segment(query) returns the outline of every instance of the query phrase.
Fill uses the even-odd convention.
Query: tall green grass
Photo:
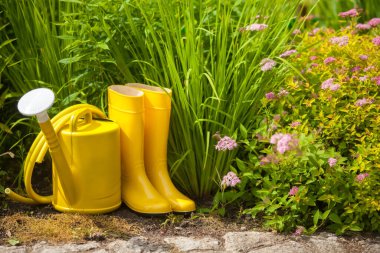
[[[202,1],[133,0],[129,1],[110,1],[119,8],[119,16],[113,16],[105,10],[103,22],[105,29],[111,39],[108,44],[125,82],[141,81],[153,85],[168,87],[173,90],[173,104],[169,143],[169,161],[172,176],[183,191],[193,196],[202,197],[212,194],[218,185],[220,176],[227,172],[233,162],[236,151],[218,152],[214,148],[216,141],[211,137],[217,132],[240,139],[257,126],[256,116],[260,108],[260,101],[266,93],[282,83],[282,79],[261,71],[259,64],[263,58],[275,57],[286,49],[292,32],[291,26],[296,16],[298,1],[277,0],[273,1],[250,0],[244,1],[220,1],[212,0]],[[257,32],[241,32],[240,29],[252,23],[266,23],[270,28]],[[261,18],[255,19],[258,14]]]
[[[81,102],[90,102],[98,105],[98,101],[105,89],[105,83],[112,82],[106,74],[102,63],[111,60],[105,56],[101,39],[101,33],[91,26],[91,18],[86,14],[87,8],[85,1],[60,0],[22,0],[18,1],[3,0],[1,6],[8,21],[11,32],[1,34],[2,39],[15,40],[0,51],[3,59],[12,55],[12,60],[4,72],[7,82],[13,91],[20,95],[34,88],[43,86],[51,88],[57,95],[57,106],[61,109],[71,104]]]
[[[346,11],[355,8],[362,10],[361,14],[360,14],[362,18],[361,21],[364,22],[374,17],[380,17],[380,1],[376,0],[350,0],[342,1],[320,0],[304,0],[304,5],[308,10],[312,10],[312,14],[314,14],[322,25],[336,28],[340,27],[340,23],[342,19],[338,17],[339,12]]]

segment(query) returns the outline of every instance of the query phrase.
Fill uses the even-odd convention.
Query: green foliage
[[[342,1],[320,0],[303,0],[304,10],[304,15],[309,11],[311,11],[311,14],[315,16],[314,21],[318,22],[322,25],[336,28],[340,26],[341,20],[338,15],[340,13],[351,9],[356,8],[361,11],[361,21],[369,20],[371,18],[380,16],[380,2],[377,0],[350,0]]]
[[[252,138],[241,140],[245,145],[245,152],[239,153],[240,159],[236,159],[236,166],[239,170],[242,183],[235,189],[230,190],[232,194],[246,193],[238,200],[246,205],[245,213],[264,218],[264,225],[283,231],[292,231],[298,226],[306,227],[306,233],[312,233],[321,227],[326,227],[339,234],[349,231],[380,231],[380,207],[379,138],[380,134],[378,129],[379,113],[378,88],[380,84],[378,76],[379,62],[378,47],[373,41],[378,27],[365,32],[354,29],[355,22],[349,26],[337,31],[327,29],[301,35],[302,41],[298,48],[298,54],[282,61],[289,66],[290,76],[286,85],[262,99],[263,106],[259,117],[261,124],[253,134]],[[286,134],[298,141],[289,141],[285,143],[288,148],[284,151],[280,149],[284,143],[276,143],[277,134]],[[327,57],[334,57],[335,61],[326,64]],[[337,39],[345,41],[340,45],[333,42]],[[292,187],[298,187],[298,193],[292,192]],[[219,205],[223,207],[224,202],[216,198]]]

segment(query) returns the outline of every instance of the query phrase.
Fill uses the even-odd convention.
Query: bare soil
[[[124,205],[117,210],[111,213],[102,215],[88,215],[61,213],[55,210],[50,205],[40,206],[30,206],[6,200],[9,207],[1,209],[0,222],[0,245],[7,245],[10,240],[17,241],[21,244],[26,245],[30,245],[39,241],[46,241],[52,244],[67,242],[81,243],[88,240],[94,240],[99,241],[117,239],[128,239],[134,236],[143,235],[158,241],[164,236],[185,236],[200,237],[209,236],[220,238],[227,232],[250,230],[259,226],[251,218],[247,217],[222,218],[216,215],[193,213],[186,216],[182,215],[171,214],[164,216],[144,216],[134,213]]]
[[[173,214],[157,216],[145,216],[135,213],[123,204],[118,210],[107,214],[99,215],[87,215],[63,213],[58,212],[50,205],[30,205],[14,202],[0,194],[0,245],[9,245],[10,241],[24,245],[30,245],[39,241],[44,241],[54,244],[67,242],[80,243],[89,240],[98,240],[127,239],[134,236],[143,235],[158,240],[164,236],[180,235],[185,236],[202,237],[206,235],[219,238],[227,232],[247,230],[260,226],[248,216],[238,217],[239,210],[230,212],[233,217],[221,217],[216,215],[193,213],[186,216]],[[41,195],[51,195],[51,163],[48,159],[42,164],[36,164],[32,179],[33,188]],[[211,199],[202,203],[198,203],[198,207],[211,207]]]

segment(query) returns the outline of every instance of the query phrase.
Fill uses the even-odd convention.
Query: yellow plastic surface
[[[35,193],[31,184],[31,179],[36,161],[40,164],[45,156],[48,149],[48,145],[42,132],[38,134],[30,149],[27,157],[24,163],[24,182],[29,198],[21,196],[7,188],[5,192],[9,197],[17,201],[29,204],[45,204],[53,202],[54,207],[60,211],[86,213],[102,213],[112,211],[119,207],[121,203],[120,190],[120,173],[119,128],[116,123],[103,121],[92,121],[90,126],[88,119],[90,113],[100,118],[106,118],[103,112],[94,106],[86,104],[82,104],[72,106],[64,110],[55,116],[51,121],[53,125],[55,132],[60,132],[64,127],[64,134],[58,134],[65,157],[70,166],[69,176],[61,175],[58,178],[57,168],[53,164],[53,195],[49,196],[42,196]],[[71,204],[67,200],[67,193],[62,186],[60,177],[68,188],[74,190],[74,200]],[[75,123],[75,131],[68,140],[68,134],[65,129],[72,127]],[[92,140],[88,141],[90,136],[86,129],[91,129],[98,133]],[[97,161],[103,150],[108,154],[101,154],[108,157],[102,157],[102,164]],[[79,139],[86,135],[87,140],[83,142]],[[85,116],[85,121],[79,119],[79,116]],[[105,145],[112,146],[110,151]],[[95,174],[99,175],[94,180],[93,175]],[[97,122],[93,127],[92,122]],[[99,189],[105,190],[99,193]],[[112,187],[105,187],[110,184]],[[78,145],[78,140],[82,143]],[[87,162],[83,163],[84,158]],[[89,175],[84,176],[85,172]],[[73,114],[75,119],[73,123]],[[71,126],[67,125],[71,122]],[[65,141],[62,140],[66,137]]]
[[[148,214],[158,214],[167,213],[172,211],[171,207],[168,201],[158,193],[149,180],[146,174],[144,164],[144,136],[143,113],[144,108],[143,93],[135,89],[130,88],[123,85],[113,85],[108,88],[109,118],[119,124],[121,131],[120,137],[121,143],[121,157],[122,179],[122,199],[127,206],[136,212]]]
[[[171,90],[166,88],[164,89],[143,84],[131,83],[133,84],[127,84],[128,87],[136,88],[144,92],[144,105],[145,109],[144,116],[144,159],[146,172],[149,179],[153,185],[170,203],[174,212],[189,212],[194,211],[196,207],[194,201],[178,191],[172,182],[168,173],[167,162],[167,145],[169,129],[171,102]]]
[[[92,120],[91,111],[85,109],[72,115],[70,123],[63,128],[58,135],[59,140],[72,174],[71,186],[75,191],[75,202],[71,203],[66,200],[66,192],[62,186],[63,182],[67,184],[66,180],[60,180],[57,167],[53,165],[53,205],[57,210],[69,212],[92,213],[102,213],[112,211],[121,205],[121,180],[120,157],[120,140],[119,127],[116,123],[109,121],[104,121]],[[84,120],[80,119],[83,115]]]

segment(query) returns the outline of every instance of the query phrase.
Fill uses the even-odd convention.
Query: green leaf
[[[67,65],[68,64],[70,64],[80,61],[82,57],[78,56],[73,56],[75,57],[65,58],[64,58],[58,61],[59,63]]]
[[[224,207],[223,208],[219,208],[217,211],[218,214],[222,216],[225,216],[226,211]]]
[[[272,205],[266,210],[270,213],[271,213],[275,211],[276,210],[282,206],[279,204],[274,204],[276,205]]]
[[[198,207],[197,212],[202,214],[204,213],[207,214],[211,212],[211,209],[209,208],[199,208]]]
[[[330,209],[326,211],[322,214],[322,217],[321,215],[322,220],[325,220],[328,216],[330,213],[331,209]]]
[[[236,157],[236,161],[237,167],[238,167],[240,171],[244,172],[246,171],[246,167],[245,163],[241,160],[237,158]]]
[[[80,4],[84,4],[83,1],[75,0],[60,0],[60,2],[75,3]]]
[[[240,128],[241,138],[243,139],[247,139],[247,130],[242,123],[241,125],[240,123]]]
[[[313,223],[315,227],[318,223],[319,217],[320,217],[320,213],[319,208],[315,213],[313,217]]]
[[[342,224],[342,222],[339,216],[335,213],[332,213],[329,215],[329,219],[335,223],[340,224]]]
[[[350,225],[349,230],[354,231],[358,231],[356,232],[362,231],[362,228],[360,226],[356,225]]]
[[[20,241],[16,239],[9,239],[8,242],[10,245],[15,246],[20,244]]]
[[[107,44],[102,42],[98,42],[96,45],[96,47],[106,50],[109,50],[109,48]]]

